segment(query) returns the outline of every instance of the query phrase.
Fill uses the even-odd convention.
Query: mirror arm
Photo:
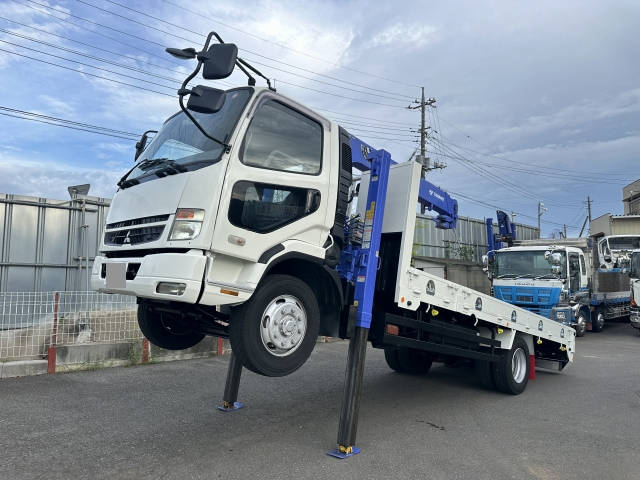
[[[248,72],[238,60],[236,60],[236,64],[240,69],[248,78],[248,85],[251,86],[255,86],[256,82],[255,78]]]
[[[180,108],[191,121],[200,131],[203,135],[217,143],[223,147],[226,154],[232,149],[230,145],[208,134],[186,108],[183,101],[184,96],[191,92],[187,88],[188,83],[199,73],[203,63],[203,60],[198,60],[198,64],[194,70],[183,82],[179,91],[178,92]],[[206,40],[203,50],[203,52],[207,50],[212,36],[215,36],[222,43],[224,43],[216,32],[210,32]]]
[[[266,80],[269,89],[275,92],[275,88],[273,88],[270,81],[267,77],[254,67],[252,66],[247,62],[239,57],[237,57],[237,61],[252,71],[259,76]]]

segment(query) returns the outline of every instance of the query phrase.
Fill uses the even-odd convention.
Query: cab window
[[[240,153],[240,161],[249,166],[280,171],[312,175],[318,175],[321,170],[322,146],[322,127],[319,123],[304,115],[274,100],[268,100],[259,106],[247,131]]]

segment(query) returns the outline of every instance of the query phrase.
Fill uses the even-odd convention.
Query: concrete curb
[[[17,360],[19,361],[1,362],[0,365],[0,379],[34,375],[47,374],[47,360]]]

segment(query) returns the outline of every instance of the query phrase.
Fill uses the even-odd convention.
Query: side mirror
[[[562,254],[557,252],[553,252],[550,257],[552,265],[560,267],[562,264]]]
[[[489,260],[488,255],[482,255],[482,262],[484,269],[486,269],[488,268]]]
[[[235,66],[238,52],[238,47],[234,44],[226,43],[224,44],[214,44],[210,46],[206,53],[202,53],[198,55],[198,60],[203,61],[203,78],[211,80],[223,79],[229,77],[233,71]]]
[[[134,161],[138,159],[138,158],[144,150],[145,150],[148,139],[149,134],[152,133],[157,133],[157,131],[155,130],[149,130],[145,132],[144,132],[141,137],[139,141],[136,143],[135,147],[136,151],[134,159]]]
[[[189,92],[190,94],[187,104],[187,109],[196,112],[206,114],[212,114],[218,112],[224,105],[226,97],[226,91],[204,86],[198,85]]]

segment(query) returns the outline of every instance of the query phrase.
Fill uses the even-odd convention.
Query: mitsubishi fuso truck
[[[640,236],[628,235],[616,235],[597,238],[514,240],[511,247],[501,248],[492,252],[492,260],[488,272],[492,282],[493,293],[496,297],[562,323],[575,327],[577,336],[583,336],[586,330],[598,332],[604,328],[605,321],[623,318],[629,315],[630,299],[629,272],[632,248],[640,242]]]
[[[236,401],[242,368],[267,376],[284,376],[296,371],[309,358],[319,334],[350,339],[337,448],[330,453],[341,458],[358,452],[354,443],[367,342],[384,351],[385,360],[393,371],[424,375],[435,362],[461,358],[474,362],[484,383],[508,394],[520,394],[534,375],[536,365],[561,370],[574,359],[575,329],[418,269],[411,262],[417,210],[432,211],[438,228],[456,228],[458,202],[423,178],[423,167],[416,162],[395,163],[388,152],[368,145],[331,120],[300,103],[277,92],[262,74],[239,56],[236,45],[223,43],[213,31],[202,49],[167,49],[176,56],[198,62],[178,92],[180,111],[166,120],[149,143],[144,135],[137,146],[137,163],[119,182],[107,218],[102,244],[92,270],[92,286],[99,291],[137,296],[139,326],[150,342],[163,348],[184,349],[197,344],[206,334],[230,339],[232,352],[221,410],[232,411],[242,406]],[[248,85],[226,90],[189,83],[198,75],[213,80],[228,77],[236,67],[248,76]],[[268,87],[257,87],[254,75],[263,77]],[[353,170],[362,172],[356,186]]]

